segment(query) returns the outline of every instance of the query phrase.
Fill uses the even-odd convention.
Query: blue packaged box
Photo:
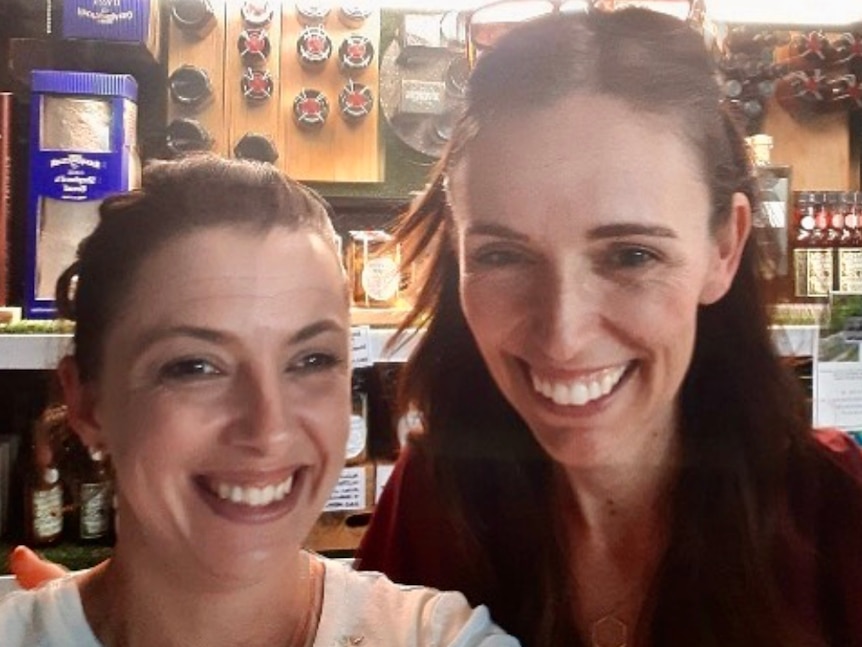
[[[63,39],[87,39],[131,43],[143,45],[154,57],[158,59],[159,45],[159,0],[63,0]]]
[[[30,173],[28,203],[25,312],[28,318],[53,318],[56,313],[54,296],[56,282],[60,275],[74,260],[78,243],[96,227],[99,203],[108,195],[138,187],[140,183],[140,163],[137,151],[137,84],[132,76],[77,72],[34,70],[31,75]]]

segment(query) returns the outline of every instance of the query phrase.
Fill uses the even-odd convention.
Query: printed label
[[[47,539],[55,536],[62,531],[63,523],[63,497],[62,488],[59,484],[48,490],[36,490],[32,492],[33,520],[33,535],[39,539]]]
[[[839,291],[847,293],[862,294],[862,249],[854,248],[849,249],[839,249]]]
[[[84,539],[92,539],[104,536],[107,532],[109,527],[111,498],[109,488],[106,483],[83,483],[80,488],[81,499],[80,504],[80,537]]]
[[[828,296],[832,289],[833,279],[833,266],[832,251],[829,249],[809,249],[807,261],[807,292],[808,296]]]
[[[394,259],[388,256],[369,259],[363,268],[361,278],[361,285],[367,296],[372,299],[383,302],[394,299],[398,291],[400,280],[398,267]]]
[[[366,488],[367,472],[364,466],[344,468],[330,497],[323,510],[324,512],[341,511],[352,511],[365,509],[367,505]]]

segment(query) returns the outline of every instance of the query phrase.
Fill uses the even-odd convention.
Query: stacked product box
[[[32,100],[31,106],[30,175],[28,203],[26,288],[25,311],[28,318],[53,318],[56,312],[54,297],[56,282],[60,275],[74,260],[78,243],[96,227],[100,202],[107,196],[140,186],[140,165],[136,141],[137,107],[137,84],[132,76],[43,70],[34,70],[31,77]]]

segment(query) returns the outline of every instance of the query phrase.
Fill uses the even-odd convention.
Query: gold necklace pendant
[[[606,614],[591,624],[591,647],[627,647],[628,639],[628,625],[618,617],[612,614]]]

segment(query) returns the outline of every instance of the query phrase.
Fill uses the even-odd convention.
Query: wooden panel
[[[802,112],[798,115],[792,115],[773,98],[767,103],[763,131],[773,137],[771,163],[777,165],[788,165],[792,167],[792,183],[794,191],[807,190],[850,190],[858,188],[858,166],[852,162],[855,155],[851,155],[850,130],[850,115],[844,110],[819,114],[809,114]],[[788,60],[791,56],[789,46],[776,47],[773,54],[776,62]],[[827,34],[831,39],[838,34]],[[798,35],[795,31],[790,36]]]
[[[185,117],[195,119],[207,130],[214,140],[213,151],[223,155],[228,151],[225,124],[224,89],[225,14],[225,0],[210,0],[217,22],[214,28],[202,38],[197,38],[187,35],[178,27],[173,19],[169,19],[168,48],[168,75],[183,64],[198,66],[206,71],[211,81],[213,94],[212,100],[200,109],[186,107],[171,100],[169,94],[167,114],[169,124],[174,118]]]
[[[281,3],[272,3],[274,10],[273,18],[264,28],[270,40],[271,51],[266,62],[256,68],[269,72],[273,81],[273,90],[271,98],[261,101],[249,101],[243,96],[242,85],[242,76],[249,66],[243,61],[237,44],[241,33],[245,27],[240,11],[240,3],[228,1],[227,14],[227,32],[225,46],[225,116],[227,124],[228,142],[228,152],[232,155],[233,148],[245,133],[265,134],[274,140],[281,158],[284,152],[278,132],[280,85],[281,87],[279,46],[281,41]]]
[[[851,163],[849,113],[843,111],[797,119],[772,100],[767,107],[763,130],[774,138],[771,158],[772,164],[792,166],[793,190],[858,190],[858,168]]]
[[[333,54],[320,71],[309,71],[300,64],[296,51],[296,42],[302,28],[291,5],[285,4],[282,22],[282,92],[279,141],[284,145],[283,168],[290,176],[301,180],[331,182],[379,182],[383,180],[384,159],[379,133],[379,110],[377,104],[379,94],[380,10],[375,10],[361,26],[353,29],[344,26],[339,20],[336,8],[331,12],[323,25],[332,41]],[[359,124],[349,124],[339,115],[338,94],[349,79],[338,69],[337,54],[342,40],[351,34],[360,34],[369,38],[375,48],[373,64],[354,80],[371,88],[375,101],[371,113]],[[304,87],[324,92],[330,107],[329,117],[321,129],[312,132],[299,128],[293,118],[293,99]]]

